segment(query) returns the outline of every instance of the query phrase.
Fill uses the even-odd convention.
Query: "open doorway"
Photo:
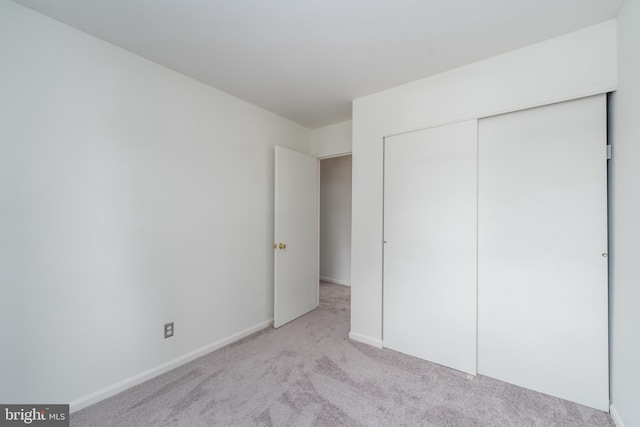
[[[320,160],[320,236],[319,242],[320,250],[320,281],[347,286],[351,285],[351,208],[352,186],[352,156],[349,154],[341,156],[328,158]]]

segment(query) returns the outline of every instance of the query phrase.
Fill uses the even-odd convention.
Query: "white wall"
[[[351,177],[352,171],[351,162],[352,156],[348,155],[321,160],[320,165],[321,176],[320,181],[320,279],[343,285],[350,285],[351,265]]]
[[[320,158],[346,154],[351,153],[352,147],[352,121],[350,120],[312,130],[311,135],[311,153]]]
[[[273,317],[273,168],[275,143],[310,153],[310,130],[5,0],[0,0],[0,229],[0,320],[4,327],[0,353],[0,403],[73,402],[75,410],[116,390],[108,388],[127,380],[182,357],[190,357],[262,326]],[[176,336],[164,341],[162,331],[164,322],[175,321]]]
[[[383,137],[411,130],[487,116],[553,102],[610,91],[616,88],[616,21],[612,20],[598,25],[382,92],[355,100],[353,104],[353,181],[352,224],[352,285],[351,338],[375,345],[382,345],[382,221]]]
[[[612,415],[620,426],[640,426],[640,375],[636,365],[640,359],[640,309],[640,264],[638,258],[640,254],[640,194],[638,190],[640,181],[640,123],[639,119],[640,103],[640,86],[637,81],[640,74],[640,2],[636,0],[626,0],[618,18],[618,89],[610,102],[611,138],[613,158],[610,162],[610,309],[611,387]]]

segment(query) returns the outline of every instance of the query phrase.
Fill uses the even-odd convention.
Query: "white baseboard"
[[[347,286],[351,286],[351,283],[348,281],[341,280],[327,277],[321,276],[320,277],[320,281],[322,281],[337,284]]]
[[[78,399],[70,403],[70,412],[73,413],[121,392],[129,388],[149,380],[153,378],[178,367],[206,354],[219,349],[231,343],[239,340],[272,324],[273,319],[270,319],[208,345],[141,373],[115,384]]]
[[[382,340],[375,339],[370,337],[353,332],[349,332],[349,338],[355,341],[361,342],[375,347],[381,348],[383,347],[382,342]]]
[[[623,422],[614,406],[610,404],[610,414],[613,420],[616,427],[625,427]]]

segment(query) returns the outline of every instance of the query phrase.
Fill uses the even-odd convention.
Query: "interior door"
[[[606,98],[602,95],[486,118],[479,121],[478,310],[478,373],[606,411],[609,403],[608,378],[608,294],[606,142]]]
[[[394,136],[385,139],[384,154],[384,221],[383,346],[472,374],[476,374],[476,301],[477,141],[477,121],[473,120]]]
[[[305,314],[318,306],[319,266],[318,250],[319,180],[317,158],[280,146],[275,146],[275,196],[274,281],[274,327],[279,327]]]

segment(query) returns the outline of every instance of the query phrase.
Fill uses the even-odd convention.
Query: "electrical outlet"
[[[164,326],[164,337],[165,339],[173,336],[174,334],[174,322],[169,322],[171,323],[166,323]]]

